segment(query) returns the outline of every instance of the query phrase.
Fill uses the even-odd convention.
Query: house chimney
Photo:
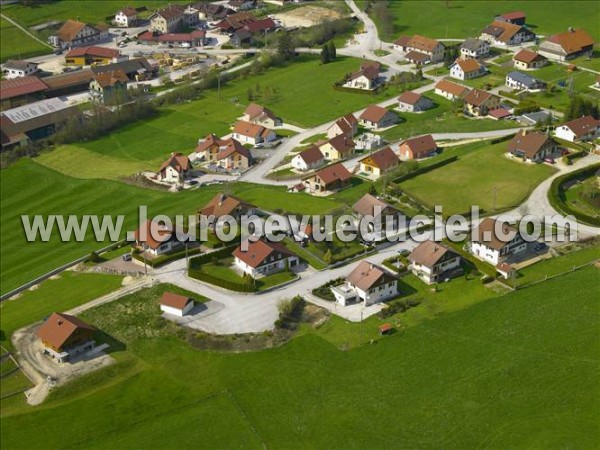
[[[521,133],[523,135],[521,136],[526,136],[527,134],[527,130],[525,129],[523,129]]]
[[[574,32],[574,28],[572,27],[568,27],[568,31],[572,33]]]
[[[60,327],[63,323],[63,321],[62,320],[58,320],[57,323]]]

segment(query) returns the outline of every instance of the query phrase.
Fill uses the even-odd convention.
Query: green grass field
[[[21,215],[41,215],[45,217],[51,214],[70,215],[96,214],[125,215],[123,237],[125,231],[136,228],[138,205],[147,205],[149,214],[193,214],[217,193],[223,190],[223,186],[216,185],[174,194],[159,190],[147,189],[107,180],[84,180],[68,177],[38,164],[33,160],[25,159],[0,172],[0,186],[2,190],[0,240],[1,291],[5,292],[58,266],[85,255],[108,244],[95,242],[91,231],[87,234],[84,242],[61,242],[55,233],[49,242],[27,242],[23,231]],[[254,204],[271,211],[276,210],[308,214],[324,214],[340,208],[363,194],[361,190],[348,190],[327,198],[315,198],[305,194],[287,194],[285,187],[278,187],[240,183],[229,186],[232,195],[237,195]]]
[[[531,448],[550,447],[597,448],[600,444],[597,420],[600,410],[599,401],[600,308],[592,287],[597,285],[598,269],[587,268],[552,281],[425,321],[367,345],[377,324],[369,323],[363,335],[360,326],[335,318],[318,329],[302,329],[302,335],[280,348],[253,353],[225,354],[195,350],[169,331],[172,325],[115,312],[136,310],[136,303],[156,300],[161,290],[147,291],[89,311],[84,317],[124,344],[112,354],[120,363],[56,390],[42,407],[31,409],[22,404],[1,415],[3,448],[43,448],[74,447],[97,448],[166,447],[222,448],[241,447],[300,448],[379,448],[391,445],[415,448],[436,447],[471,448],[484,445],[496,448]],[[344,352],[330,342],[350,339],[362,335],[366,345]],[[132,332],[145,324],[148,333]],[[68,422],[70,433],[64,433],[61,426]]]
[[[511,11],[522,10],[527,14],[527,23],[536,34],[548,36],[566,30],[569,26],[585,28],[596,41],[600,40],[600,11],[595,2],[581,1],[486,1],[481,0],[471,1],[456,1],[444,2],[431,0],[423,1],[400,1],[394,0],[389,2],[389,9],[393,17],[393,34],[381,36],[388,41],[396,40],[401,34],[419,34],[438,39],[453,38],[465,38],[478,36],[482,29],[490,23],[496,15]],[[366,4],[363,0],[359,4]]]
[[[494,145],[487,143],[468,144],[460,149],[459,160],[401,183],[400,188],[407,191],[411,196],[430,205],[443,205],[445,214],[455,214],[467,212],[472,205],[478,205],[480,209],[490,212],[516,206],[525,199],[534,187],[553,173],[553,169],[545,165],[528,165],[506,158],[504,154],[508,142],[501,142]]]
[[[4,19],[0,17],[0,34],[2,42],[0,46],[0,62],[4,62],[9,59],[24,59],[49,53],[52,51],[48,46],[43,45]],[[4,6],[1,11],[4,13]]]
[[[14,331],[24,326],[40,320],[54,312],[66,311],[117,289],[121,286],[122,276],[71,272],[67,271],[62,273],[59,278],[46,280],[33,290],[27,290],[13,300],[0,303],[1,344],[7,348],[11,347],[10,337]]]
[[[452,102],[429,91],[426,95],[435,103],[435,107],[422,113],[397,113],[402,121],[398,125],[383,132],[382,134],[386,140],[393,141],[430,133],[441,133],[487,131],[509,128],[513,128],[517,125],[514,122],[490,120],[478,120],[466,118],[462,113],[456,113],[451,110]]]

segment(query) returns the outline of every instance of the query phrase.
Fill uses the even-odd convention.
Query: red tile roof
[[[572,120],[561,125],[567,127],[578,137],[582,136],[588,133],[592,130],[596,128],[600,127],[600,120],[596,119],[591,116],[583,116],[583,117]]]
[[[586,47],[593,46],[595,42],[591,36],[583,29],[573,29],[551,36],[547,41],[560,45],[567,54],[576,53],[583,50]]]
[[[231,215],[236,212],[237,209],[241,207],[245,209],[250,208],[252,205],[234,196],[222,193],[218,193],[198,212],[205,216],[209,216],[213,215],[216,218],[227,215]]]
[[[174,231],[170,228],[168,228],[156,222],[148,220],[134,231],[134,238],[139,243],[145,244],[148,248],[155,249],[173,237]]]
[[[187,171],[191,168],[191,164],[189,158],[181,153],[177,152],[172,153],[168,160],[164,161],[160,168],[159,172],[169,166],[173,167],[177,172]]]
[[[3,100],[44,91],[48,89],[48,86],[36,76],[27,76],[23,77],[0,81],[0,98]]]
[[[272,255],[275,256],[280,255],[285,257],[296,256],[296,255],[281,244],[274,242],[266,241],[262,239],[254,242],[248,242],[248,247],[246,251],[242,251],[241,245],[234,250],[233,255],[251,267],[256,268],[266,263],[267,258]],[[280,258],[276,258],[278,261]]]
[[[414,158],[419,159],[424,156],[436,150],[437,149],[437,145],[431,134],[418,137],[415,137],[407,140],[401,145],[405,145],[409,147],[413,154]]]
[[[236,153],[249,160],[250,162],[252,159],[251,152],[238,141],[234,139],[229,139],[224,149],[220,150],[216,157],[218,161],[226,158]]]
[[[329,184],[336,181],[345,181],[351,178],[352,174],[350,173],[342,163],[338,163],[329,166],[317,171],[315,175],[306,178],[311,178],[315,176],[319,177],[325,184]]]
[[[361,115],[360,118],[367,121],[371,122],[376,123],[382,120],[389,112],[386,108],[376,105],[369,105],[364,111]]]
[[[39,338],[44,342],[49,344],[56,349],[60,349],[78,329],[83,329],[93,331],[96,329],[95,328],[82,320],[74,316],[61,313],[53,313],[44,323],[39,329],[37,333]]]
[[[104,47],[96,46],[89,46],[85,47],[78,47],[71,50],[66,54],[65,58],[87,56],[107,58],[114,58],[119,57],[120,51],[116,49],[112,49]]]
[[[322,153],[319,148],[314,145],[299,153],[299,157],[308,165],[314,164],[324,160],[324,157]]]
[[[195,301],[191,298],[170,292],[164,292],[160,300],[160,305],[171,307],[176,309],[183,310],[189,302]]]
[[[410,104],[408,105],[413,105],[417,104],[419,100],[423,97],[421,94],[410,91],[405,91],[398,97],[398,101],[401,103]]]
[[[399,158],[390,147],[386,147],[382,149],[371,154],[360,160],[360,163],[367,163],[378,168],[382,171],[384,171],[390,168],[397,166],[399,162]]]
[[[450,81],[446,79],[442,79],[436,84],[435,88],[440,90],[451,94],[457,97],[462,97],[466,95],[470,90],[466,87]]]
[[[513,60],[523,62],[528,64],[536,60],[541,59],[547,59],[543,56],[537,53],[526,49],[521,49],[513,58]]]
[[[364,291],[367,291],[376,286],[388,283],[397,279],[383,269],[367,261],[363,261],[346,277],[346,281],[356,287]]]
[[[520,150],[529,158],[534,158],[536,155],[550,139],[546,134],[539,132],[528,132],[524,130],[521,132],[517,133],[509,143],[507,147],[507,151],[512,153],[513,151]]]
[[[526,18],[526,14],[522,11],[516,11],[512,12],[506,13],[499,16],[507,20],[511,20],[524,19]]]
[[[428,240],[427,241],[421,242],[410,254],[408,258],[410,262],[415,262],[426,267],[431,268],[437,264],[447,253],[454,253],[447,247],[434,241]]]

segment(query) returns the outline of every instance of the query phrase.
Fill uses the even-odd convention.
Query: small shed
[[[389,334],[392,332],[393,328],[392,324],[388,323],[387,323],[380,325],[379,328],[380,335],[384,335]]]
[[[195,305],[194,299],[170,292],[164,292],[160,300],[160,307],[162,312],[176,316],[181,317],[185,316]]]

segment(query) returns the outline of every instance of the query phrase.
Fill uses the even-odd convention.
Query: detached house
[[[507,87],[513,89],[529,91],[545,89],[547,85],[544,81],[537,79],[532,76],[528,74],[516,71],[513,71],[507,74],[505,83]]]
[[[176,152],[171,154],[171,155],[161,166],[157,174],[157,180],[170,183],[182,183],[191,174],[192,166],[189,158],[181,153]]]
[[[487,70],[485,66],[481,64],[475,59],[457,59],[454,64],[450,67],[450,77],[461,80],[467,80],[482,76],[486,74]]]
[[[386,147],[367,156],[359,161],[359,171],[370,176],[378,177],[389,170],[393,169],[399,165],[400,160],[391,148]]]
[[[420,112],[424,111],[433,107],[434,103],[430,99],[426,97],[421,94],[415,93],[411,91],[404,91],[398,99],[399,104],[397,109],[402,112],[409,112],[413,113]]]
[[[261,125],[267,127],[276,127],[282,125],[281,119],[277,118],[275,114],[269,109],[263,106],[253,103],[251,103],[246,109],[242,117],[242,120],[248,122]]]
[[[260,239],[254,242],[248,242],[248,248],[243,252],[241,244],[232,252],[235,259],[235,265],[251,277],[256,278],[285,270],[287,268],[292,268],[299,265],[299,257],[281,244]]]
[[[545,134],[540,132],[530,132],[523,130],[517,133],[509,143],[507,147],[507,153],[511,156],[521,158],[527,162],[542,162],[544,158],[549,157],[556,151],[557,145],[553,139]]]
[[[492,218],[485,218],[477,227],[475,239],[470,243],[470,251],[474,256],[483,261],[493,264],[495,266],[520,253],[525,251],[527,244],[522,238],[517,229],[505,223],[498,225],[498,233],[496,233],[496,220]]]
[[[234,196],[222,193],[218,193],[202,208],[198,212],[198,217],[203,216],[207,218],[212,216],[216,220],[224,216],[230,216],[238,220],[244,215],[249,215],[253,213],[255,209],[254,206]]]
[[[398,120],[398,116],[393,112],[383,107],[376,105],[369,105],[359,117],[359,123],[364,126],[374,129],[379,129],[386,128],[395,124]]]
[[[218,166],[229,171],[243,171],[249,168],[254,162],[250,151],[235,139],[230,139],[224,148],[221,148],[216,156],[216,162]]]
[[[338,135],[324,142],[315,144],[319,147],[318,148],[325,158],[330,161],[337,161],[348,157],[354,154],[355,144],[353,140],[348,138],[344,135]]]
[[[55,37],[50,36],[50,41],[56,45],[64,49],[66,48],[86,45],[106,39],[108,36],[107,30],[69,19],[61,27],[58,31]]]
[[[445,246],[431,240],[427,240],[419,244],[410,254],[408,258],[409,262],[408,268],[418,277],[428,284],[445,281],[463,273],[460,268],[461,262],[461,257],[456,253]]]
[[[380,74],[379,76],[380,68],[380,64],[363,64],[360,70],[350,75],[343,85],[345,87],[354,89],[369,90],[375,89],[379,84]]]
[[[306,188],[313,193],[320,193],[342,189],[348,185],[352,176],[342,163],[337,163],[319,170],[315,173],[307,177],[302,180]]]
[[[302,171],[306,171],[315,169],[324,164],[325,158],[323,154],[319,149],[319,148],[313,145],[307,149],[301,152],[292,158],[291,163],[292,167],[298,170]]]
[[[358,265],[346,278],[345,283],[339,286],[332,287],[331,291],[334,295],[336,302],[344,306],[356,303],[362,303],[366,306],[370,306],[398,295],[398,283],[396,277],[391,274],[384,269],[367,261],[362,261]]]
[[[277,137],[275,132],[261,125],[241,120],[236,123],[233,129],[232,137],[242,143],[254,145],[261,143],[266,143],[274,141]]]
[[[76,356],[91,351],[95,346],[94,335],[96,328],[74,316],[62,313],[55,312],[41,325],[37,332],[37,335],[41,341],[44,349],[44,354],[48,355],[60,363],[71,361]]]
[[[528,42],[535,39],[535,34],[527,28],[507,22],[495,20],[481,32],[480,39],[488,42],[493,45],[504,46],[518,45],[524,42]]]
[[[591,116],[586,116],[569,121],[555,128],[555,137],[572,142],[591,141],[599,137],[600,137],[600,121]]]
[[[440,95],[450,100],[455,100],[464,98],[469,92],[469,89],[466,87],[450,81],[446,79],[442,79],[436,84],[434,92],[438,95]]]
[[[2,72],[5,79],[10,79],[19,78],[35,74],[38,70],[38,64],[33,62],[21,60],[8,60],[3,64],[2,68]]]
[[[562,61],[578,57],[584,55],[592,55],[595,42],[589,34],[584,29],[579,29],[569,28],[568,31],[556,34],[541,43],[538,52],[542,55],[552,59]]]
[[[157,222],[148,220],[138,228],[134,233],[135,245],[139,250],[144,252],[151,257],[156,257],[178,249],[182,246],[182,241],[178,240],[176,232],[171,228],[165,226]]]
[[[464,98],[464,112],[466,114],[478,117],[487,115],[489,111],[497,108],[500,104],[500,98],[497,96],[488,92],[477,89],[472,89]]]
[[[438,63],[444,60],[445,48],[443,44],[436,40],[419,35],[415,35],[411,37],[402,36],[394,43],[395,47],[406,53],[406,59],[416,64]]]
[[[124,27],[134,27],[137,23],[137,10],[132,7],[128,6],[118,11],[115,15],[114,21],[117,26]]]
[[[537,69],[543,66],[547,63],[547,58],[535,52],[525,49],[521,49],[513,58],[514,67],[518,69],[525,70],[530,70]]]
[[[399,227],[399,220],[401,215],[400,211],[387,203],[370,194],[366,194],[353,205],[353,212],[357,219],[357,225],[361,226],[359,222],[365,218],[372,219],[372,223],[367,223],[367,231],[371,234],[370,238],[374,241],[382,241],[390,230],[393,234],[397,232]],[[367,239],[367,236],[362,237]]]
[[[327,138],[330,139],[334,137],[342,134],[351,139],[357,134],[358,130],[358,121],[354,115],[350,113],[335,121],[334,124],[329,127],[327,131]]]
[[[149,31],[163,34],[174,33],[180,30],[184,24],[184,11],[185,9],[182,5],[174,4],[156,12],[150,16],[150,24]]]
[[[213,134],[209,134],[205,139],[200,141],[195,151],[196,155],[196,159],[203,159],[207,162],[215,162],[217,159],[217,154],[226,147],[229,142],[229,140],[219,138]]]
[[[465,59],[469,58],[473,58],[477,59],[484,58],[489,56],[490,48],[490,44],[486,41],[480,39],[470,38],[464,41],[460,46],[460,51],[461,57]]]
[[[417,160],[426,158],[435,155],[437,151],[437,144],[431,135],[426,135],[418,137],[410,138],[402,143],[399,148],[400,158],[403,160]]]

